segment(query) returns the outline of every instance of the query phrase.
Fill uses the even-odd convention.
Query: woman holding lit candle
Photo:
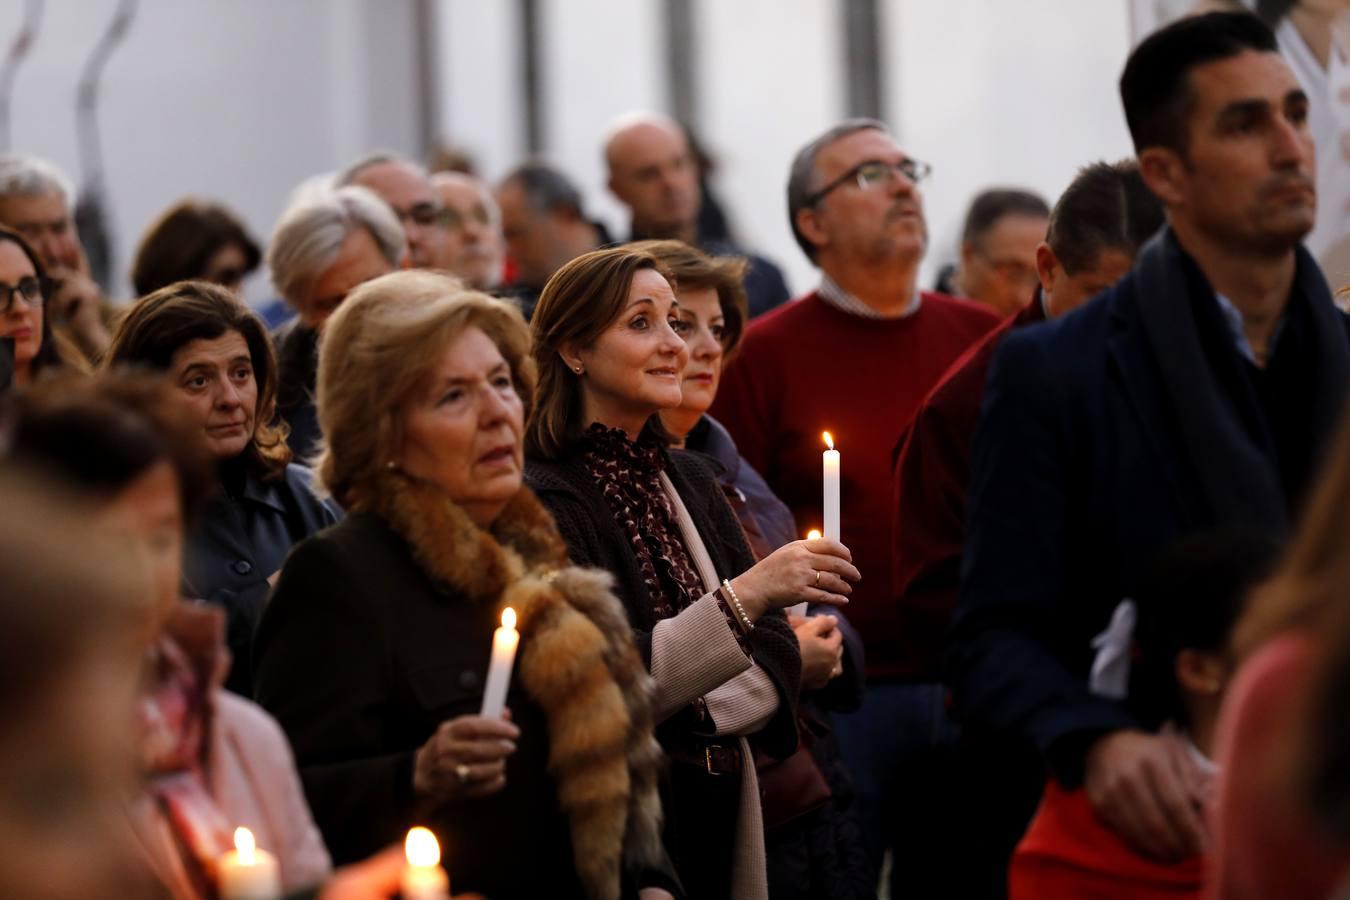
[[[753,896],[764,891],[765,869],[761,810],[748,741],[773,756],[788,757],[798,748],[794,708],[802,666],[796,639],[780,610],[803,600],[843,604],[858,574],[845,547],[831,540],[793,541],[757,563],[708,462],[696,453],[668,454],[669,435],[658,414],[682,404],[681,378],[689,357],[669,276],[653,255],[640,249],[617,248],[585,254],[561,268],[547,284],[532,318],[533,353],[540,375],[538,402],[526,431],[529,482],[553,513],[574,560],[612,572],[657,687],[656,712],[662,744],[673,761],[667,842],[686,890],[700,898]]]
[[[319,463],[319,477],[349,512],[344,522],[298,546],[286,563],[258,634],[257,694],[290,735],[317,820],[339,862],[360,858],[403,837],[410,826],[423,823],[435,833],[455,888],[501,897],[613,898],[670,896],[660,886],[676,887],[660,839],[656,781],[660,750],[653,739],[647,678],[618,604],[601,575],[572,567],[552,521],[522,482],[522,424],[533,395],[534,372],[524,322],[511,305],[463,288],[453,277],[427,272],[399,272],[367,282],[353,292],[325,326],[319,358],[318,417],[329,442]],[[493,715],[496,699],[485,696],[486,682],[509,685],[506,715]],[[519,617],[510,629],[507,606]]]
[[[184,525],[204,504],[211,482],[210,463],[173,390],[149,377],[106,374],[98,378],[64,377],[42,382],[14,398],[9,446],[12,458],[53,474],[93,498],[92,523],[126,539],[154,577],[154,592],[142,609],[146,672],[138,705],[138,747],[144,787],[131,803],[130,818],[150,868],[175,900],[213,897],[227,882],[293,891],[316,886],[330,873],[329,857],[308,810],[287,742],[276,723],[255,705],[221,688],[229,660],[224,644],[224,616],[218,609],[181,602],[179,592]],[[255,848],[241,865],[236,827],[246,826]]]

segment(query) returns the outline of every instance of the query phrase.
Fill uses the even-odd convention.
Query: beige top
[[[659,723],[702,696],[718,735],[737,735],[743,760],[732,889],[733,900],[768,900],[762,811],[752,753],[745,737],[762,729],[778,709],[779,699],[770,677],[742,650],[714,595],[721,582],[689,513],[668,477],[662,472],[662,485],[674,506],[684,542],[708,593],[677,615],[657,623],[652,632],[651,673],[656,684],[655,715]]]

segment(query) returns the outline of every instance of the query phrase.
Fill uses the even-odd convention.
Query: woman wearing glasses
[[[12,339],[12,375],[7,380],[0,369],[0,390],[8,382],[17,387],[23,387],[49,369],[77,367],[73,360],[80,359],[73,347],[66,351],[53,333],[45,311],[46,277],[37,255],[24,239],[15,232],[0,227],[0,340]]]

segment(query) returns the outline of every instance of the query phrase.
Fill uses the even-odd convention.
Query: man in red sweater
[[[922,405],[898,447],[895,484],[895,590],[907,678],[917,683],[940,683],[946,631],[956,599],[970,468],[970,455],[988,369],[999,343],[1009,331],[1072,311],[1118,280],[1130,267],[1140,246],[1164,224],[1162,206],[1144,183],[1135,160],[1114,164],[1099,163],[1083,168],[1052,209],[1047,236],[1035,252],[1040,287],[1030,304],[971,347],[945,374]],[[936,819],[963,831],[965,896],[1000,895],[1009,856],[1041,796],[1039,781],[1007,777],[1009,755],[1021,752],[1004,741],[967,731],[959,736],[939,774],[926,781],[932,797],[957,811],[956,819]],[[977,819],[960,818],[977,801],[987,812]]]
[[[819,289],[756,320],[748,329],[738,358],[728,367],[712,414],[731,431],[744,458],[755,467],[792,511],[802,532],[822,524],[822,431],[831,431],[841,452],[841,535],[863,577],[851,596],[849,615],[864,638],[869,689],[861,711],[837,720],[841,749],[858,786],[860,815],[875,873],[886,849],[896,850],[895,877],[900,895],[914,896],[916,877],[945,880],[950,873],[932,871],[923,858],[924,812],[911,809],[905,759],[921,751],[942,703],[941,690],[896,681],[907,669],[892,583],[891,455],[903,429],[927,392],[956,357],[999,322],[995,315],[974,303],[919,291],[916,278],[928,238],[918,184],[930,168],[906,155],[880,121],[856,118],[834,127],[804,147],[793,161],[787,190],[790,221],[798,244],[823,272]]]

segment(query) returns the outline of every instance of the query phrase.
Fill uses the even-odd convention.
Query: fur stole
[[[608,573],[573,566],[551,516],[528,488],[522,487],[488,531],[479,528],[438,486],[391,469],[381,477],[371,508],[408,541],[419,564],[431,575],[466,593],[469,602],[516,609],[522,638],[517,666],[520,683],[547,717],[550,743],[549,768],[557,783],[560,803],[569,821],[577,871],[592,900],[619,900],[622,871],[659,867],[664,859],[657,780],[662,763],[661,749],[653,737],[652,682],[635,647],[625,610],[611,591],[612,578]]]

